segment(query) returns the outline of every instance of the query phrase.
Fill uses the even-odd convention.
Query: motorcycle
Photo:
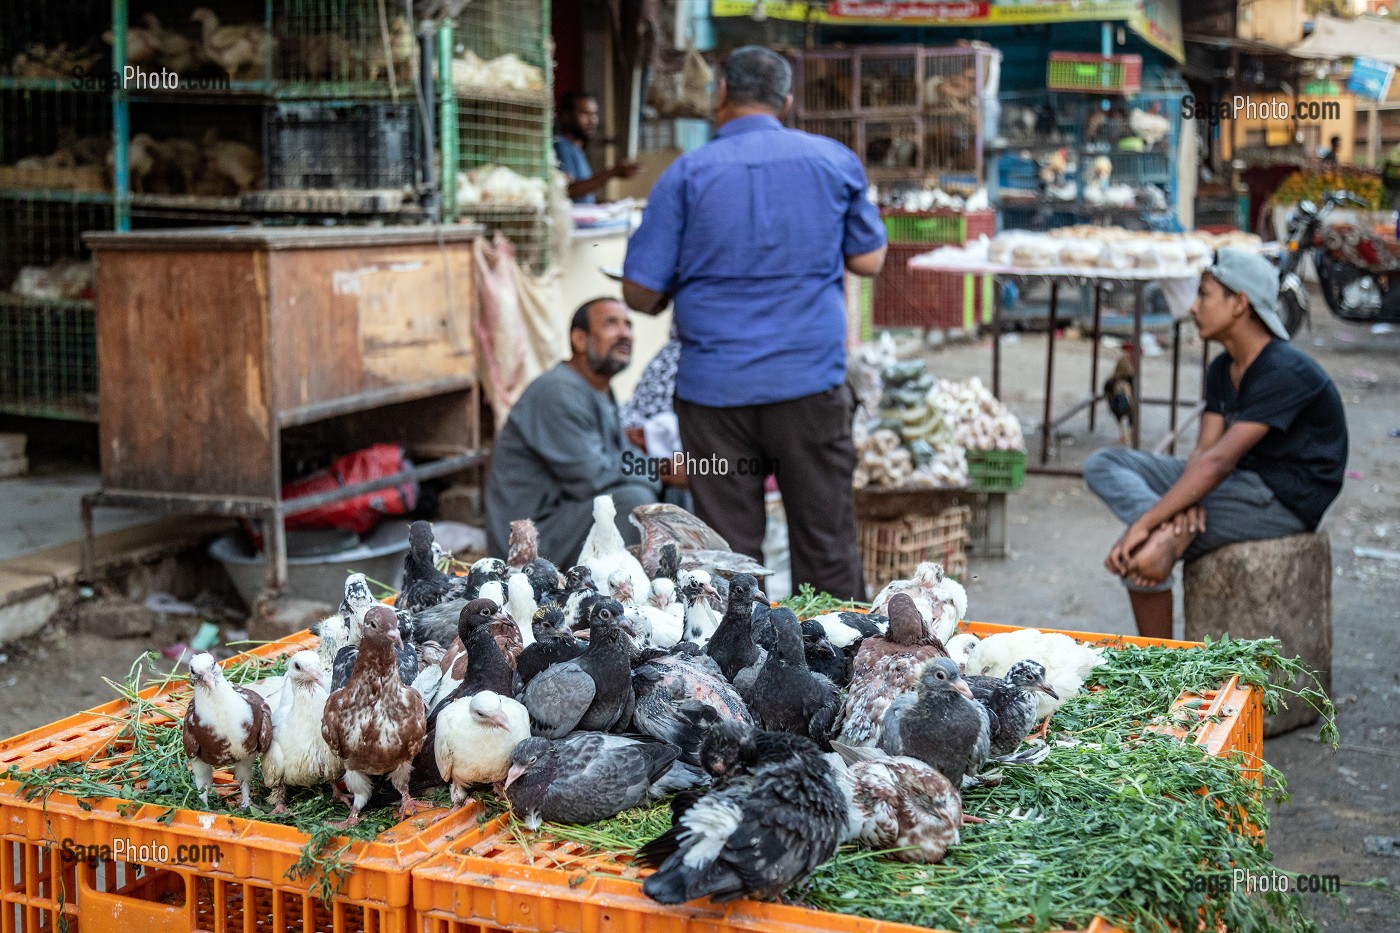
[[[1354,227],[1327,227],[1325,221],[1333,209],[1348,202],[1369,210],[1370,205],[1346,191],[1337,191],[1326,196],[1320,208],[1309,201],[1301,201],[1290,223],[1288,239],[1278,261],[1280,281],[1280,313],[1289,335],[1296,334],[1304,322],[1310,323],[1310,298],[1298,269],[1305,254],[1312,255],[1324,299],[1334,316],[1355,323],[1400,322],[1400,266],[1400,254],[1388,253],[1380,242]]]

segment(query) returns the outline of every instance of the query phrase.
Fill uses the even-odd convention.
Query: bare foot
[[[1169,577],[1177,557],[1177,535],[1170,524],[1166,523],[1156,529],[1131,557],[1128,568],[1129,579],[1135,584],[1141,586],[1153,586],[1161,583]]]

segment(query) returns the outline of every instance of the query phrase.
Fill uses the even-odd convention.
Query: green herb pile
[[[1233,869],[1274,872],[1269,851],[1244,826],[1268,827],[1267,801],[1286,799],[1282,774],[1263,763],[1258,784],[1242,773],[1236,759],[1213,758],[1197,745],[1145,730],[1151,724],[1167,724],[1170,705],[1183,692],[1213,689],[1233,676],[1264,691],[1266,709],[1283,701],[1308,702],[1325,712],[1324,739],[1335,736],[1331,703],[1318,691],[1291,692],[1269,678],[1288,682],[1303,669],[1300,661],[1281,657],[1278,642],[1225,640],[1194,650],[1128,647],[1105,650],[1106,664],[1097,668],[1086,691],[1063,705],[1052,721],[1051,739],[1060,742],[1045,763],[1032,767],[1005,767],[1001,785],[966,792],[965,811],[987,821],[962,828],[961,841],[938,866],[902,864],[854,847],[845,847],[790,896],[813,908],[942,929],[963,931],[1083,929],[1098,915],[1130,931],[1196,930],[1267,931],[1315,929],[1295,894],[1230,891]],[[669,827],[669,809],[663,805],[586,827],[547,825],[547,833],[607,852],[630,852]]]
[[[801,619],[833,611],[860,608],[868,608],[868,604],[840,600],[826,593],[817,593],[810,584],[801,584],[797,593],[779,602],[780,606],[790,609]]]
[[[144,683],[147,665],[154,669],[156,656],[149,654],[137,659],[123,684],[107,680],[127,704],[117,732],[104,747],[78,761],[65,762],[29,772],[11,766],[2,776],[19,784],[25,799],[44,799],[55,791],[78,798],[80,808],[92,809],[86,800],[113,799],[133,802],[130,808],[119,808],[123,816],[132,814],[140,803],[167,808],[158,819],[169,823],[179,809],[217,813],[295,827],[309,838],[298,863],[289,871],[289,880],[311,879],[316,896],[328,902],[340,889],[353,866],[346,862],[350,841],[370,840],[399,822],[397,805],[363,810],[364,820],[347,830],[331,829],[325,824],[346,818],[347,806],[334,800],[328,788],[288,788],[288,813],[272,815],[258,768],[253,785],[254,805],[251,811],[238,808],[238,796],[219,797],[219,784],[211,791],[207,807],[200,801],[182,745],[181,718],[139,692],[150,685],[184,680],[184,673]],[[227,679],[238,686],[285,673],[288,658],[268,659],[245,654],[223,669]],[[427,799],[445,807],[450,801],[445,788]]]

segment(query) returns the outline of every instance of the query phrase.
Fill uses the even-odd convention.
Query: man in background
[[[596,133],[599,125],[599,108],[596,98],[584,91],[573,90],[565,93],[560,100],[558,119],[559,130],[554,139],[554,150],[561,169],[569,179],[568,194],[574,203],[595,203],[597,194],[614,178],[627,179],[638,173],[638,166],[634,161],[624,160],[597,175],[593,174],[585,149]]]
[[[748,463],[774,463],[787,517],[794,589],[804,582],[840,598],[863,598],[865,589],[857,543],[851,482],[856,459],[851,433],[856,398],[846,381],[844,272],[873,277],[883,265],[886,238],[878,210],[867,198],[864,169],[854,152],[834,140],[784,128],[779,120],[791,105],[791,67],[767,47],[747,46],[730,53],[718,88],[714,139],[671,164],[652,189],[640,228],[630,240],[624,268],[624,298],[634,310],[655,314],[673,299],[680,351],[675,394],[681,441],[687,456],[719,459],[732,466],[725,472],[689,476],[697,513],[738,551],[761,560],[766,518],[763,469],[742,469]]]

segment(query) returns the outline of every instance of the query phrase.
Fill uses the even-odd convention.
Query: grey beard
[[[587,353],[587,360],[590,370],[600,376],[611,378],[619,373],[627,367],[628,363],[605,355],[596,355],[590,349]]]

